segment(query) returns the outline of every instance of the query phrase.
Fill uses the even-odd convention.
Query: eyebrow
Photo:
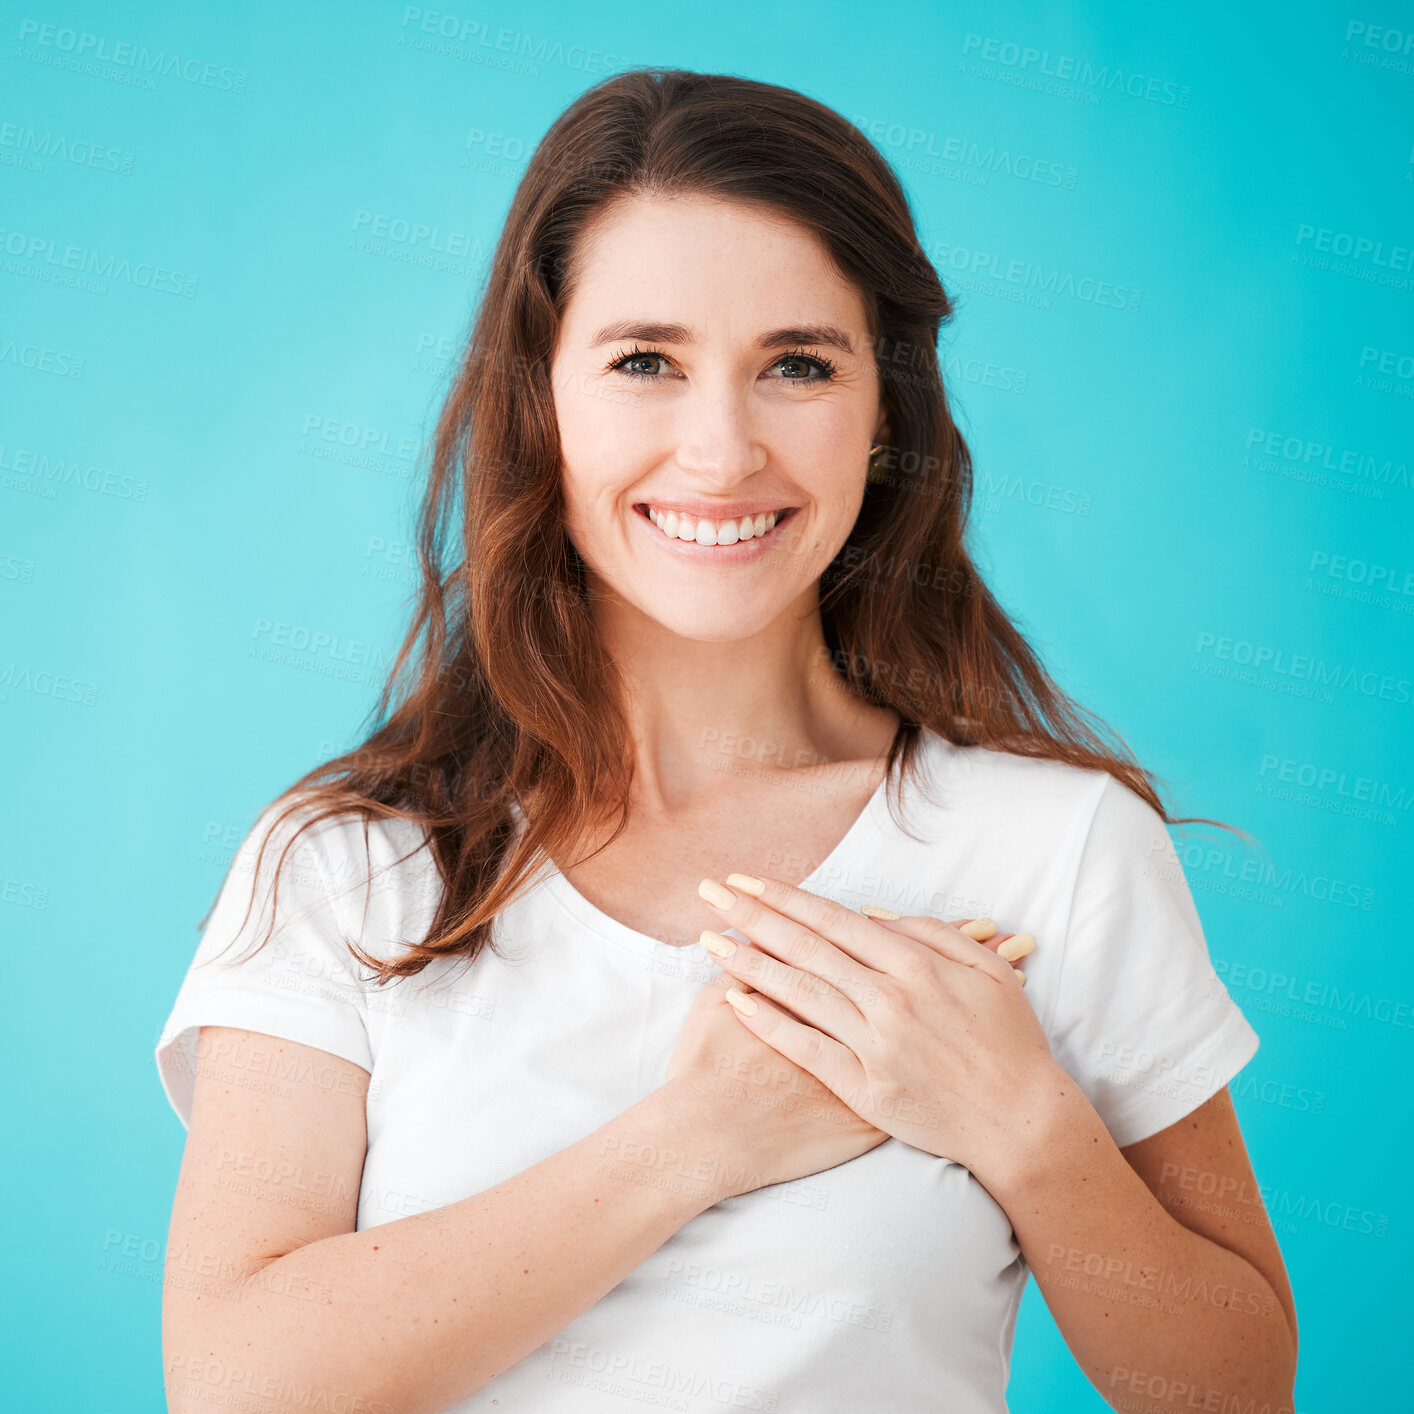
[[[597,347],[607,343],[632,339],[640,342],[689,345],[694,342],[692,330],[681,324],[627,319],[607,325],[595,334],[590,346]],[[853,344],[846,333],[833,325],[823,324],[809,324],[773,330],[763,334],[755,341],[755,348],[767,349],[786,344],[813,344],[834,347],[848,354],[854,354]]]

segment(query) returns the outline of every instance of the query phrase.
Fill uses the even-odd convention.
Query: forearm
[[[163,1340],[170,1410],[201,1410],[234,1387],[274,1409],[307,1405],[312,1389],[340,1406],[373,1414],[414,1414],[441,1409],[472,1392],[550,1338],[606,1294],[684,1224],[724,1196],[717,1157],[723,1148],[703,1135],[658,1091],[573,1145],[483,1193],[432,1211],[310,1243],[266,1264],[222,1299],[202,1301]],[[292,1300],[286,1292],[295,1288],[318,1293],[319,1300]]]
[[[1011,1176],[982,1179],[1008,1215],[1024,1255],[1074,1357],[1111,1406],[1128,1414],[1162,1410],[1252,1408],[1274,1414],[1291,1410],[1296,1346],[1286,1313],[1270,1283],[1246,1259],[1176,1222],[1129,1164],[1078,1086],[1061,1072],[1049,1106],[1033,1122],[1028,1161],[1016,1163]]]

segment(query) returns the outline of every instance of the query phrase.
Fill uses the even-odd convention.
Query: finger
[[[874,919],[877,927],[903,935],[923,944],[948,959],[984,971],[1001,981],[1004,971],[1011,972],[1011,963],[990,948],[959,929],[938,919],[927,916],[908,916],[896,920]]]
[[[998,932],[995,921],[987,918],[955,921],[951,926],[982,943],[1000,957],[1014,965],[1035,950],[1036,944],[1034,936],[1028,933]]]
[[[910,950],[905,942],[876,927],[872,920],[839,903],[777,880],[734,873],[728,876],[729,889],[712,880],[704,880],[698,892],[755,943],[793,965],[827,976],[833,983],[850,976],[861,985],[865,979],[862,969],[889,972]],[[823,955],[831,965],[822,974],[818,966]],[[760,932],[743,926],[743,919]],[[825,943],[823,950],[812,939]]]
[[[995,950],[997,955],[1014,966],[1036,950],[1036,942],[1034,936],[1029,933],[1008,934],[999,937]]]
[[[997,925],[994,920],[985,917],[981,918],[961,920],[950,925],[957,928],[978,942],[987,943],[993,940],[997,935]]]
[[[979,942],[990,942],[997,939],[997,926],[994,920],[987,918],[953,920],[950,925],[965,933]],[[881,921],[897,921],[902,917],[897,912],[875,905],[865,904],[860,907],[859,911],[866,916]]]
[[[796,968],[752,946],[738,943],[713,930],[704,930],[699,941],[725,972],[751,986],[817,1029],[846,1044],[858,1038],[863,1024],[862,1007],[868,1004],[871,998],[844,992],[813,973]]]
[[[848,1047],[792,1016],[759,993],[746,995],[732,988],[725,995],[743,1025],[780,1054],[814,1077],[836,1095],[858,1092],[864,1080],[864,1070],[857,1056]]]
[[[848,996],[865,990],[875,979],[874,970],[862,963],[849,946],[840,946],[840,933],[849,928],[857,930],[872,928],[871,922],[839,904],[831,904],[844,924],[837,932],[824,933],[778,910],[769,899],[758,898],[751,890],[754,885],[769,886],[744,874],[729,874],[735,885],[730,889],[714,880],[702,880],[696,890],[717,912],[717,916],[764,952],[803,971],[808,971]],[[787,884],[776,884],[776,888],[807,898],[815,897]],[[882,935],[893,946],[905,946],[898,940]],[[829,899],[820,899],[821,904],[830,904]]]
[[[1035,938],[1029,933],[998,932],[996,922],[989,918],[954,920],[950,926],[981,943],[1015,968],[1020,960],[1035,950]],[[859,911],[880,922],[901,921],[898,913],[871,905],[863,905]],[[1021,981],[1025,985],[1024,973]]]
[[[714,1003],[722,999],[721,994],[733,987],[749,990],[748,984],[737,980],[729,973],[717,971],[703,983],[702,992],[711,991],[717,993],[717,997],[710,999]]]

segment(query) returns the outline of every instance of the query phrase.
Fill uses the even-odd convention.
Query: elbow
[[[1297,1331],[1294,1311],[1280,1304],[1267,1348],[1264,1352],[1262,1388],[1244,1391],[1244,1399],[1256,1399],[1256,1408],[1265,1408],[1273,1414],[1295,1414],[1295,1385],[1297,1370]]]
[[[1284,1407],[1295,1411],[1295,1397],[1294,1390],[1297,1372],[1298,1356],[1298,1333],[1295,1309],[1294,1305],[1284,1308],[1285,1359],[1282,1377]]]
[[[1277,1352],[1272,1358],[1278,1372],[1276,1378],[1279,1385],[1280,1402],[1273,1405],[1274,1409],[1294,1409],[1294,1388],[1297,1370],[1298,1350],[1298,1333],[1295,1307],[1288,1288],[1286,1300],[1277,1300],[1276,1313],[1280,1318],[1274,1323],[1278,1329]]]

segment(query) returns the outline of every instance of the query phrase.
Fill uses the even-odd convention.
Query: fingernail
[[[732,886],[750,895],[758,897],[764,893],[765,885],[763,881],[753,876],[737,873],[727,875],[727,883]]]
[[[739,990],[732,987],[725,992],[725,999],[735,1008],[744,1015],[754,1015],[758,1009],[757,1002]]]
[[[987,918],[978,918],[960,926],[959,931],[980,942],[990,939],[997,931],[997,926],[994,920]]]
[[[1005,961],[1015,961],[1033,952],[1036,946],[1034,937],[1028,933],[1019,933],[1008,939],[997,948],[997,955]]]
[[[711,930],[703,930],[700,937],[701,945],[710,953],[716,956],[725,958],[731,956],[736,950],[737,946],[735,942],[722,934]]]
[[[706,878],[700,883],[698,889],[699,895],[711,905],[720,909],[730,908],[736,901],[735,896],[721,884],[710,878]]]
[[[1024,972],[1020,969],[1014,969],[1017,977],[1020,983],[1023,987],[1026,985],[1026,977]]]
[[[861,906],[859,911],[866,916],[873,918],[891,921],[900,919],[901,915],[889,909],[867,904]]]

